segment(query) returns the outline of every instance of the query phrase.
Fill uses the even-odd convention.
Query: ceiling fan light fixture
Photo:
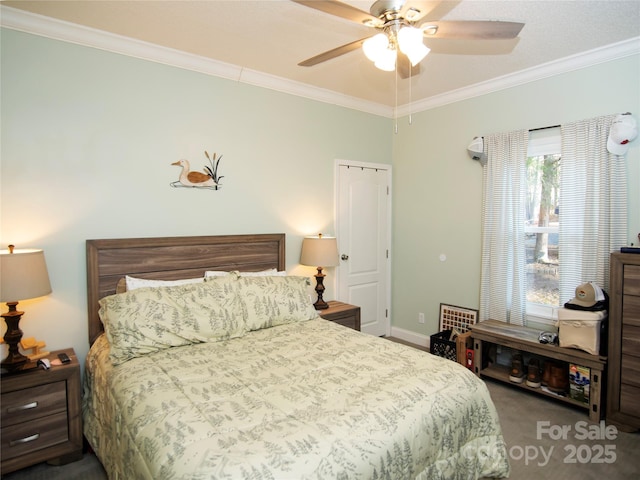
[[[410,61],[412,66],[414,67],[422,61],[431,50],[423,44],[413,46],[407,54],[406,54]]]
[[[397,52],[394,48],[388,48],[383,51],[381,51],[378,57],[374,62],[374,65],[379,69],[385,71],[394,71],[396,66]]]
[[[389,40],[387,36],[383,33],[379,33],[371,37],[364,41],[362,47],[366,57],[373,62],[376,62],[384,53],[388,49],[389,45]]]
[[[423,44],[423,35],[422,30],[414,27],[403,26],[399,31],[397,35],[400,51],[408,57],[412,65],[415,66],[426,57],[431,50]]]

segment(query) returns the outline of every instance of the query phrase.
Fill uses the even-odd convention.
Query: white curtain
[[[609,287],[609,254],[626,244],[627,230],[627,186],[625,157],[611,154],[606,147],[609,130],[615,114],[562,125],[562,149],[559,223],[560,297],[561,305],[575,296],[575,288],[582,283],[591,281],[595,282],[607,291]]]
[[[524,227],[527,184],[526,179],[526,167],[528,136],[527,129],[512,132],[493,134],[484,137],[488,160],[483,167],[483,213],[481,287],[480,304],[480,320],[492,319],[520,325],[524,325],[526,310],[526,275],[525,268],[526,260]]]

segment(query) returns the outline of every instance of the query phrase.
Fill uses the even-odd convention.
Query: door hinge
[[[387,195],[389,195],[389,186],[387,186],[386,189]]]
[[[386,257],[388,260],[389,256],[389,251],[387,248],[386,253]]]
[[[388,309],[385,309],[385,318],[388,318]]]

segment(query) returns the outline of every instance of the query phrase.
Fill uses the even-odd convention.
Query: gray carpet
[[[576,409],[553,400],[544,398],[510,386],[489,380],[487,384],[498,411],[503,432],[510,453],[512,472],[510,478],[518,480],[556,479],[561,480],[631,480],[640,478],[640,434],[618,432],[614,438],[582,439],[586,434],[602,437],[601,433],[588,430],[598,426],[589,422],[586,410]],[[4,480],[103,480],[108,478],[94,455],[86,453],[82,460],[65,466],[58,467],[41,464],[4,476]],[[564,439],[552,440],[549,435],[569,428]],[[540,424],[540,435],[538,435],[538,422],[548,422]],[[543,433],[543,425],[548,425]]]
[[[609,431],[602,432],[599,425],[589,422],[587,411],[498,382],[486,380],[499,415],[504,437],[509,450],[512,470],[511,479],[579,480],[634,480],[640,478],[640,433],[630,433],[618,432],[613,426],[609,426]]]

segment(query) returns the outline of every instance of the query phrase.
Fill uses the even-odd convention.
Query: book
[[[626,247],[621,247],[620,252],[623,253],[629,253],[640,254],[640,246],[624,246]]]

